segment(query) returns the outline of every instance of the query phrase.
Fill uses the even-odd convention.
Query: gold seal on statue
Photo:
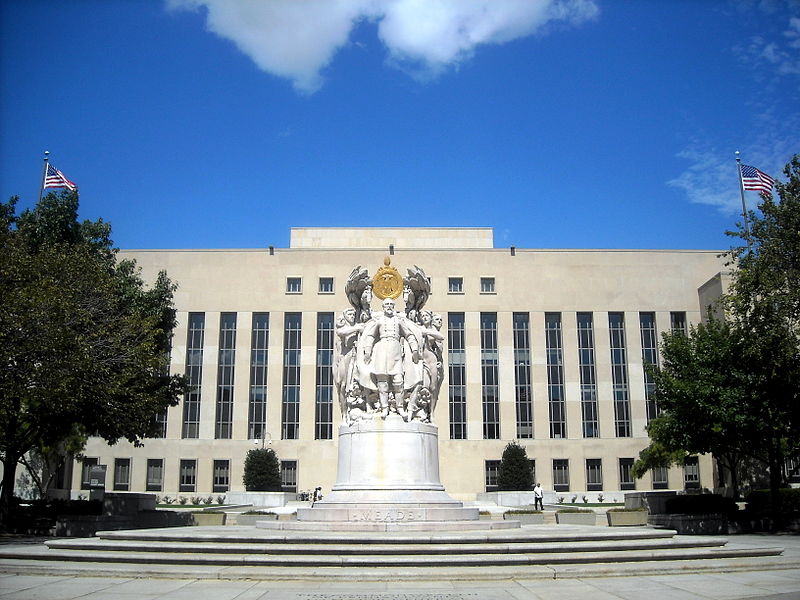
[[[403,279],[399,272],[394,267],[390,266],[390,259],[387,255],[384,260],[384,266],[378,269],[373,278],[372,287],[375,296],[382,300],[386,298],[397,299],[402,293],[404,284]]]

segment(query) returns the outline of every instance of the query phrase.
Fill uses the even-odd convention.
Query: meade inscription
[[[419,521],[425,519],[425,511],[409,509],[408,510],[394,509],[388,509],[384,510],[355,510],[351,511],[351,521],[387,522],[403,521]]]

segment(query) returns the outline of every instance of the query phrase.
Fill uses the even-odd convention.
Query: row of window
[[[198,459],[180,459],[177,486],[178,492],[190,493],[211,488],[213,493],[223,493],[230,490],[230,459],[213,460],[211,486],[198,485]],[[146,460],[146,492],[161,492],[165,490],[164,471],[165,460],[161,458]],[[114,458],[111,486],[114,491],[129,491],[131,487],[131,458]],[[280,463],[282,490],[289,492],[297,492],[297,461],[283,459]],[[86,457],[82,462],[81,489],[90,489],[90,468],[99,464],[98,458]]]
[[[210,488],[213,493],[223,493],[230,490],[230,459],[213,459],[210,486],[198,485],[198,459],[180,459],[177,485],[178,493],[192,493]],[[165,490],[164,471],[165,459],[146,459],[146,492],[161,492]],[[116,491],[129,491],[131,487],[131,458],[114,458],[111,487]],[[590,491],[602,491],[604,487],[602,459],[585,459],[585,490]],[[552,459],[552,479],[554,492],[570,492],[570,478],[569,459]],[[618,490],[635,490],[636,483],[632,473],[634,458],[618,458]],[[281,460],[280,464],[282,489],[288,492],[297,492],[297,460]],[[683,486],[687,489],[699,488],[700,481],[698,461],[696,457],[688,457],[683,473]],[[496,491],[501,460],[485,460],[485,479],[486,491]],[[667,468],[652,469],[652,489],[665,489],[669,487]],[[90,489],[89,470],[98,463],[98,458],[87,457],[83,460],[81,484],[82,489]],[[534,480],[536,480],[536,460],[531,458],[530,465]]]
[[[550,439],[568,438],[567,424],[562,312],[544,313],[544,341],[547,379],[546,383]],[[501,439],[500,419],[498,323],[496,312],[482,312],[480,316],[480,346],[482,439]],[[284,313],[281,415],[281,439],[299,439],[300,391],[302,312]],[[465,313],[448,313],[447,352],[449,419],[450,439],[467,439],[466,333]],[[237,345],[237,312],[220,313],[214,432],[216,439],[233,439],[234,386]],[[333,439],[333,370],[335,327],[334,312],[321,312],[316,315],[315,439]],[[248,403],[248,439],[262,439],[266,437],[267,375],[270,322],[268,313],[252,313]],[[533,383],[531,375],[531,335],[530,312],[515,312],[512,316],[512,327],[516,414],[516,429],[510,438],[533,439]],[[600,437],[598,401],[594,313],[579,311],[576,315],[578,365],[580,378],[581,436],[585,438]],[[611,373],[615,437],[632,437],[632,428],[625,313],[609,311],[607,319]],[[203,380],[205,313],[189,313],[186,349],[186,374],[192,387],[183,404],[182,438],[198,438],[200,427],[200,403]],[[643,365],[658,364],[656,313],[640,312],[638,320]],[[659,413],[653,394],[652,375],[644,369],[645,404],[648,421]],[[672,331],[686,332],[686,312],[671,312]],[[166,437],[166,415],[161,415],[161,435]]]
[[[299,294],[303,293],[302,277],[292,276],[286,278],[286,294]],[[322,294],[331,294],[335,293],[334,282],[334,277],[319,277],[318,282],[317,293]],[[448,293],[453,294],[464,294],[464,282],[463,277],[448,277]],[[495,294],[495,277],[480,277],[480,293],[485,294]],[[430,284],[430,278],[428,280]]]
[[[585,459],[585,491],[604,491],[603,470],[602,459]],[[552,459],[552,472],[553,492],[570,492],[570,470],[569,459]],[[636,481],[633,476],[634,458],[619,458],[617,462],[618,489],[623,491],[636,490]],[[686,461],[683,472],[683,486],[687,489],[698,489],[700,485],[699,466],[697,457],[689,457]],[[497,491],[498,487],[497,482],[501,460],[485,460],[485,485],[486,491]],[[669,489],[668,468],[656,468],[651,471],[652,477],[652,489]],[[530,459],[530,466],[533,476],[533,480],[537,481],[535,459]]]

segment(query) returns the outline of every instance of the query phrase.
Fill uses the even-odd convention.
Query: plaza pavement
[[[522,573],[511,574],[506,578],[495,572],[496,579],[475,578],[465,569],[442,569],[440,576],[422,581],[359,581],[359,571],[354,570],[350,579],[338,577],[327,580],[316,577],[307,581],[273,579],[257,581],[245,578],[215,579],[202,572],[193,573],[184,566],[177,565],[154,576],[144,577],[136,565],[127,565],[114,576],[92,576],[91,564],[85,564],[81,574],[59,574],[56,568],[48,574],[26,574],[24,569],[9,569],[0,564],[0,600],[279,600],[534,600],[538,599],[571,600],[643,599],[652,600],[756,598],[770,600],[800,599],[800,535],[728,535],[731,546],[778,546],[786,549],[779,560],[739,559],[736,564],[724,560],[711,570],[691,573],[684,572],[690,565],[647,563],[629,563],[618,565],[573,565],[555,570],[548,577],[539,572],[529,579]],[[24,545],[30,550],[45,549],[40,539],[10,537],[0,540],[5,549]]]

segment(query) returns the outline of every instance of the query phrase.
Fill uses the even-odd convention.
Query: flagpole
[[[49,151],[45,150],[44,155],[44,159],[43,172],[42,179],[39,192],[39,203],[41,203],[44,188],[46,179],[48,162]]]
[[[746,206],[742,176],[740,153],[741,152],[737,151],[735,153],[737,165],[737,174],[739,182],[740,191],[742,206],[742,214],[744,221],[745,234],[749,249],[752,249],[752,243]]]

